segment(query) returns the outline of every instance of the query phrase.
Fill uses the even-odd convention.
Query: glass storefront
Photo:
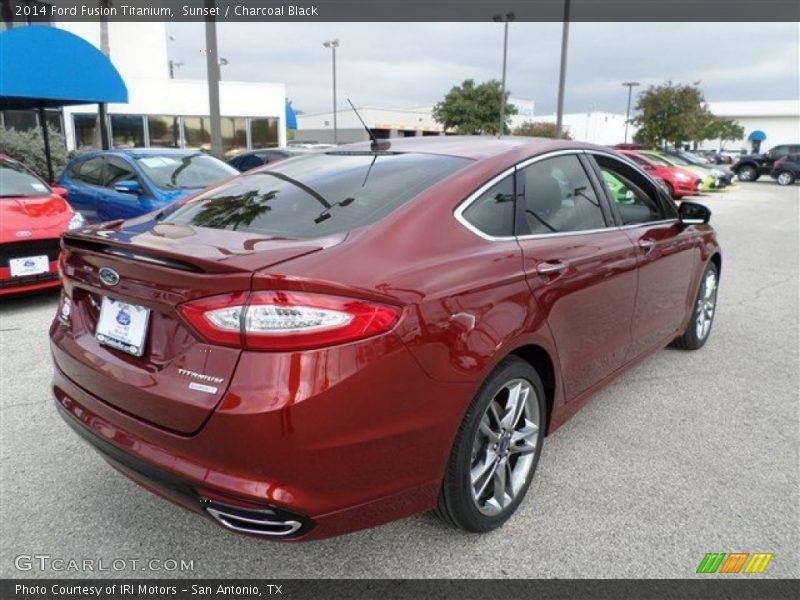
[[[206,151],[210,150],[211,142],[209,126],[209,117],[204,117],[188,116],[182,117],[183,121],[185,147],[201,149]]]
[[[77,149],[94,147],[96,142],[97,114],[72,114],[75,139],[75,146]]]
[[[114,148],[126,148],[143,147],[145,142],[143,117],[140,115],[111,115],[110,120],[112,144]]]
[[[228,158],[247,150],[247,120],[243,118],[222,117],[221,122],[222,145],[223,155]]]
[[[262,148],[277,147],[279,143],[278,128],[279,118],[253,118],[250,120],[251,132],[251,148]]]
[[[180,126],[178,117],[174,116],[151,115],[147,117],[149,140],[150,147],[159,147],[176,148],[180,147]]]

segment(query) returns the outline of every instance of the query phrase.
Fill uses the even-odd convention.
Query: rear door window
[[[288,238],[310,238],[344,232],[379,220],[427,189],[470,163],[469,159],[446,156],[406,153],[390,154],[333,152],[326,154],[316,154],[290,161],[281,161],[268,169],[240,176],[195,198],[189,203],[179,206],[163,219],[169,223],[243,231]]]

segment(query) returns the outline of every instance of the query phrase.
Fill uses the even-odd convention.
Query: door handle
[[[560,273],[564,271],[568,268],[568,263],[560,261],[548,261],[537,264],[537,273],[541,275],[551,275]]]
[[[654,240],[647,238],[643,238],[638,241],[638,245],[643,251],[645,255],[650,253],[654,248],[656,244]]]

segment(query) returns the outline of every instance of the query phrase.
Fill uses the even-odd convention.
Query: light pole
[[[509,22],[516,20],[514,12],[508,12],[505,16],[498,14],[493,17],[494,22],[504,22],[504,28],[503,58],[502,67],[501,98],[498,136],[502,136],[505,131],[505,108],[506,100],[505,96],[506,80],[507,53],[508,37],[508,32]]]
[[[564,92],[566,71],[570,11],[570,0],[564,0],[564,11],[562,33],[561,54],[557,106],[556,137],[560,139],[562,132],[564,97]]]
[[[339,46],[339,39],[324,41],[323,46],[332,50],[332,73],[333,95],[333,143],[338,144],[337,113],[336,84],[336,50]]]
[[[632,95],[632,91],[633,87],[639,86],[641,83],[634,81],[630,81],[621,83],[624,87],[628,87],[628,94],[625,125],[624,143],[628,143],[628,129],[630,118],[630,112]]]

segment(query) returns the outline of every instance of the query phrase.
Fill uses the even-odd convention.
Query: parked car
[[[64,235],[64,293],[50,331],[56,408],[69,425],[126,476],[231,530],[274,539],[317,539],[375,525],[432,508],[448,523],[478,533],[500,527],[520,505],[535,473],[544,440],[594,394],[639,360],[670,343],[693,350],[705,345],[713,323],[722,258],[706,207],[686,201],[677,207],[646,173],[609,149],[562,139],[459,137],[395,139],[376,150],[368,142],[279,162],[240,176],[148,215]],[[604,172],[622,182],[624,202],[617,202],[604,183]]]
[[[672,198],[678,199],[688,195],[692,195],[698,193],[698,186],[702,181],[692,172],[678,167],[666,165],[655,161],[636,151],[628,150],[619,150],[619,152],[634,162],[653,177],[658,177],[664,181],[668,192]]]
[[[267,164],[271,164],[295,156],[307,153],[309,151],[301,147],[294,148],[276,148],[258,149],[242,153],[237,155],[228,161],[228,164],[241,172],[249,170]]]
[[[790,154],[774,162],[772,173],[769,174],[781,185],[790,185],[794,183],[800,175],[800,153],[795,154]]]
[[[217,183],[239,173],[236,169],[211,156],[195,150],[152,149],[131,149],[93,152],[74,159],[66,166],[59,179],[59,185],[67,190],[69,203],[91,221],[106,221],[131,218],[156,210],[212,184]]]
[[[735,174],[729,169],[723,166],[718,166],[710,162],[705,158],[684,150],[669,149],[662,152],[667,156],[671,157],[680,164],[685,162],[685,166],[694,166],[710,170],[712,176],[715,180],[715,189],[721,189],[732,184]]]
[[[740,181],[755,181],[762,175],[766,175],[771,173],[773,169],[775,161],[788,155],[800,153],[800,144],[784,144],[772,147],[767,153],[761,154],[750,154],[742,156],[731,166],[731,170],[735,173]]]
[[[64,231],[82,226],[84,222],[80,214],[74,212],[64,198],[66,191],[58,187],[51,187],[41,178],[21,163],[4,154],[0,154],[0,257],[0,295],[5,295],[51,288],[59,286],[58,263],[60,248],[60,236]]]
[[[664,166],[681,168],[692,172],[699,181],[697,184],[697,192],[703,192],[710,191],[715,189],[717,185],[717,179],[711,174],[711,169],[691,164],[681,159],[667,155],[659,151],[651,150],[639,150],[638,152],[650,160],[656,163]]]

